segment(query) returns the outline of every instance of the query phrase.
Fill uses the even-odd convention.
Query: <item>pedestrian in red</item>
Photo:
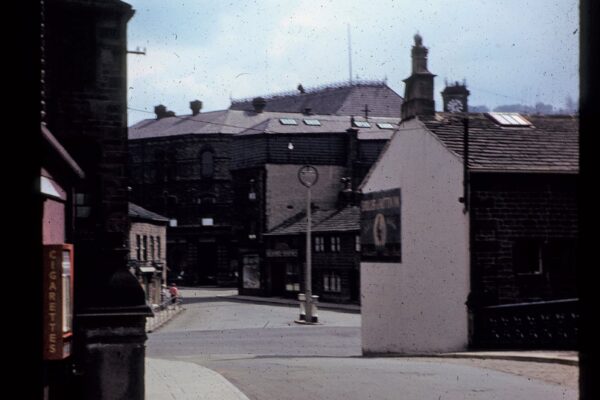
[[[171,297],[171,301],[174,305],[175,304],[178,302],[179,296],[179,291],[175,283],[172,283],[170,289],[169,287],[169,292]]]

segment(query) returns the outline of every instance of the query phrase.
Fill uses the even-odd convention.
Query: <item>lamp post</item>
[[[312,270],[312,256],[311,251],[312,247],[311,238],[311,187],[317,183],[319,175],[317,170],[314,166],[306,165],[299,169],[298,174],[299,181],[307,188],[307,218],[306,241],[306,254],[305,271],[304,275],[305,279],[305,323],[309,324],[313,323],[312,306],[312,278],[311,274]]]

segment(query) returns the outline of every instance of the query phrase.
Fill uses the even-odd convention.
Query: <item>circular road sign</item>
[[[319,175],[317,170],[314,166],[306,165],[299,169],[298,174],[298,178],[301,183],[306,187],[311,187],[317,183]]]

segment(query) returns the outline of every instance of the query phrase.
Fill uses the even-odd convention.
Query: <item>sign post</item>
[[[317,183],[319,175],[317,170],[314,166],[306,165],[299,169],[298,174],[298,178],[301,184],[307,187],[307,219],[306,242],[306,254],[305,271],[304,275],[305,279],[305,323],[309,324],[315,322],[313,319],[312,298],[312,256],[311,251],[312,247],[311,238],[311,187]]]

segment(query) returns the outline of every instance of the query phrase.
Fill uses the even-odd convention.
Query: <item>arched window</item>
[[[200,157],[201,163],[201,177],[212,177],[214,174],[214,152],[210,150],[206,150],[201,153]]]

